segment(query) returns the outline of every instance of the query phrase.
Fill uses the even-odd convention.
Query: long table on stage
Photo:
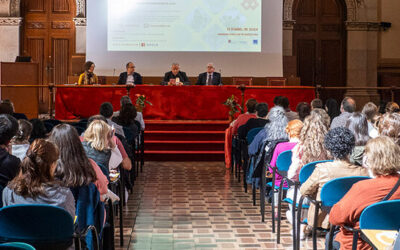
[[[253,86],[242,91],[236,86],[161,86],[139,85],[129,90],[129,95],[134,102],[137,94],[145,95],[153,105],[146,105],[144,112],[145,119],[166,120],[227,120],[229,108],[221,104],[230,96],[235,95],[240,105],[242,98],[242,93],[244,93],[244,100],[251,98],[255,98],[259,102],[267,102],[270,108],[273,106],[273,98],[279,95],[288,97],[290,101],[290,108],[294,110],[299,102],[309,102],[315,98],[314,87],[259,87]],[[55,118],[61,120],[69,120],[73,119],[86,118],[99,113],[99,107],[104,102],[111,102],[115,110],[119,110],[120,106],[119,102],[121,97],[127,94],[126,86],[56,86],[55,111]]]

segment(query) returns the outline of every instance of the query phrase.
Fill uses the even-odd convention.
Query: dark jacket
[[[5,149],[1,148],[0,149],[0,189],[6,187],[9,181],[11,181],[18,174],[20,167],[20,162],[19,158],[9,154]],[[1,197],[1,192],[0,195]]]
[[[179,71],[177,75],[175,75],[171,72],[173,71],[168,71],[170,72],[166,72],[163,81],[160,83],[163,85],[167,85],[170,80],[170,79],[174,79],[178,77],[183,84],[186,85],[190,85],[190,82],[185,72]]]
[[[119,77],[118,84],[118,85],[122,85],[126,84],[128,75],[127,72],[122,72]],[[139,73],[135,72],[133,72],[134,82],[135,85],[139,85],[142,84],[142,77]]]
[[[260,127],[264,127],[269,120],[260,118],[251,118],[243,125],[238,128],[238,132],[239,138],[244,139],[246,139],[247,134],[251,129]]]
[[[97,165],[99,166],[103,173],[107,178],[109,181],[109,163],[111,156],[111,150],[109,150],[99,151],[91,147],[90,143],[86,142],[88,141],[83,141],[82,144],[86,153],[87,157],[91,159],[96,162]]]
[[[217,72],[213,72],[212,79],[212,84],[208,84],[211,85],[222,85],[221,78],[221,74]],[[208,74],[209,73],[205,72],[200,74],[199,73],[198,79],[196,85],[206,85]]]

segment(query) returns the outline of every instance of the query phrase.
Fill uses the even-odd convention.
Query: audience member
[[[233,135],[237,135],[238,131],[238,128],[246,123],[249,119],[253,118],[257,118],[256,113],[257,100],[252,98],[250,99],[248,99],[246,103],[247,112],[243,114],[240,114],[233,124],[233,129],[232,131]]]
[[[343,226],[349,226],[359,230],[359,219],[361,214],[366,207],[372,204],[382,201],[391,191],[400,177],[399,173],[400,171],[400,147],[393,142],[392,140],[385,136],[381,136],[369,141],[366,146],[364,160],[364,165],[375,178],[373,179],[361,181],[353,185],[352,187],[340,201],[332,207],[329,216],[329,221],[334,225],[342,226],[340,232],[335,236],[334,240],[333,249],[352,249],[353,236],[352,232],[347,231]],[[362,237],[358,237],[357,249],[372,249],[368,243],[364,242]],[[391,200],[400,199],[400,188],[388,199]]]
[[[123,84],[130,85],[138,85],[142,84],[142,77],[139,73],[135,72],[135,66],[133,62],[128,62],[126,65],[126,71],[121,73],[117,84],[120,85],[125,85]]]
[[[308,163],[321,160],[325,160],[329,158],[324,145],[324,138],[329,129],[330,119],[325,110],[321,109],[312,109],[310,116],[306,117],[304,123],[303,127],[300,134],[300,141],[292,150],[292,163],[289,169],[288,174],[288,178],[295,180],[298,180],[298,175],[302,167]]]
[[[125,133],[125,136],[128,142],[132,142],[134,138],[136,138],[138,135],[140,131],[137,125],[136,124],[136,120],[135,120],[137,113],[136,109],[133,104],[129,103],[127,103],[122,106],[120,110],[119,115],[112,118],[112,121],[126,129],[128,129],[131,133],[130,137],[129,135]]]
[[[398,104],[395,102],[388,102],[386,105],[385,109],[386,113],[396,113],[400,112],[400,108]]]
[[[15,113],[15,110],[14,105],[12,101],[8,99],[5,99],[1,101],[0,108],[0,114],[9,114],[13,116],[15,118],[19,120],[19,119],[23,119],[28,120],[27,116],[25,114],[21,113]]]
[[[342,102],[341,105],[341,109],[340,107],[341,114],[332,120],[330,128],[332,129],[338,127],[345,127],[346,122],[352,113],[355,112],[356,108],[356,103],[354,99],[350,97],[345,97]]]
[[[13,117],[7,114],[0,114],[0,197],[1,198],[2,191],[13,178],[18,174],[20,167],[20,159],[10,154],[9,153],[9,144],[14,135],[16,134],[18,129],[18,125],[17,120]],[[0,198],[0,206],[1,208],[1,202]]]
[[[325,137],[324,142],[325,147],[334,158],[334,162],[327,162],[318,164],[313,172],[306,182],[299,188],[302,195],[308,196],[313,199],[320,200],[321,187],[330,180],[341,177],[352,176],[368,176],[368,170],[361,166],[352,165],[349,161],[348,158],[354,147],[355,143],[355,137],[349,129],[342,127],[336,127],[328,132]],[[325,229],[329,229],[329,223],[326,216],[326,212],[320,210],[318,213],[318,220],[317,227],[321,227]],[[314,222],[315,207],[313,203],[311,203],[309,208],[307,221],[312,225],[313,220]]]
[[[135,120],[139,122],[140,124],[141,130],[144,131],[145,129],[145,125],[142,112],[139,112],[137,111]],[[120,105],[121,107],[126,104],[129,103],[133,104],[129,96],[122,96],[120,100]],[[120,111],[115,111],[113,115],[114,117],[118,116]]]
[[[327,98],[325,105],[325,109],[327,112],[329,116],[331,121],[333,121],[333,119],[340,115],[340,111],[338,103],[336,100],[337,99],[330,98],[328,100]]]
[[[386,110],[385,111],[386,107],[386,106],[388,102],[384,100],[380,100],[380,104],[379,105],[378,110],[380,114],[385,114]]]
[[[281,102],[282,96],[275,96],[273,100],[274,106],[281,106]]]
[[[310,115],[311,110],[311,106],[307,103],[305,102],[301,102],[297,104],[296,110],[299,116],[300,121],[302,121],[303,122],[306,117]]]
[[[285,114],[288,119],[288,121],[295,120],[295,119],[299,119],[299,117],[298,113],[291,111],[289,105],[289,99],[287,97],[283,96],[282,95],[280,102],[280,104],[283,108],[285,110]]]
[[[382,137],[382,135],[387,136],[393,139],[396,144],[400,145],[400,114],[398,113],[387,113],[385,114],[384,114],[380,122],[378,127],[379,133]]]
[[[60,150],[60,161],[55,172],[55,177],[61,182],[62,186],[70,188],[77,202],[80,187],[89,185],[91,183],[95,184],[101,195],[107,194],[108,188],[107,189],[108,182],[107,178],[103,173],[99,166],[95,162],[94,160],[88,158],[83,147],[76,129],[70,125],[66,124],[60,124],[53,128],[49,138],[50,141],[57,145]]]
[[[312,110],[317,108],[322,109],[323,109],[323,103],[321,99],[315,98],[317,99],[313,99],[310,104],[311,104],[311,108]]]
[[[31,135],[29,139],[30,144],[31,143],[36,139],[43,139],[47,137],[47,134],[48,132],[43,121],[35,118],[36,119],[31,119],[30,121],[32,125],[32,130]]]
[[[258,134],[254,138],[251,144],[249,145],[248,150],[249,155],[255,155],[263,149],[261,148],[265,141],[274,141],[282,139],[284,140],[288,139],[288,135],[285,131],[288,121],[287,117],[286,117],[284,109],[280,106],[274,106],[270,111],[268,115],[268,120],[269,122],[265,124],[264,129],[260,130]]]
[[[99,83],[96,74],[94,74],[94,70],[95,66],[94,62],[88,61],[84,64],[84,71],[80,76],[78,81],[78,85],[90,85],[97,84]]]
[[[74,198],[71,192],[68,188],[62,187],[54,179],[54,173],[56,168],[59,155],[58,148],[52,143],[43,139],[36,139],[28,149],[27,156],[21,164],[21,170],[17,176],[10,182],[3,192],[3,202],[5,206],[20,204],[47,204],[64,208],[74,219],[75,215],[75,205]]]
[[[238,134],[240,139],[246,139],[247,134],[251,129],[259,127],[263,127],[269,122],[267,118],[268,112],[268,105],[265,103],[258,103],[256,106],[256,114],[257,118],[251,118],[243,125],[238,128]]]
[[[26,154],[27,151],[30,145],[29,140],[32,130],[32,124],[28,121],[23,119],[19,119],[21,120],[18,120],[18,130],[16,134],[11,141],[12,149],[11,151],[14,156],[18,157],[21,161],[25,158]]]
[[[113,115],[113,107],[111,103],[109,102],[105,102],[101,104],[99,114],[105,117],[107,121],[108,125],[109,125],[115,129],[115,133],[125,137],[123,127],[112,121]]]
[[[373,102],[369,102],[364,105],[362,112],[366,117],[368,122],[368,132],[370,137],[373,138],[375,138],[380,135],[379,134],[374,124],[377,116],[378,116],[378,108]]]
[[[368,123],[365,115],[359,112],[354,112],[349,118],[346,123],[346,128],[348,128],[353,134],[355,138],[355,146],[351,154],[349,159],[350,163],[361,166],[364,153],[365,146],[370,138],[369,134],[368,133]]]

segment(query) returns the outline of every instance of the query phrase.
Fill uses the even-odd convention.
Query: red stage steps
[[[145,132],[145,161],[224,161],[224,135],[225,130],[229,125],[229,121],[175,121],[147,120]]]

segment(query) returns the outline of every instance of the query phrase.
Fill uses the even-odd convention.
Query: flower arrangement
[[[152,106],[152,103],[147,100],[146,101],[146,96],[144,95],[137,94],[135,95],[136,97],[136,106],[138,109],[143,110],[146,106],[146,104],[148,104]]]
[[[232,96],[227,98],[227,100],[222,104],[230,108],[229,115],[230,119],[233,119],[234,115],[242,110],[242,107],[238,104],[238,100],[233,94]]]

